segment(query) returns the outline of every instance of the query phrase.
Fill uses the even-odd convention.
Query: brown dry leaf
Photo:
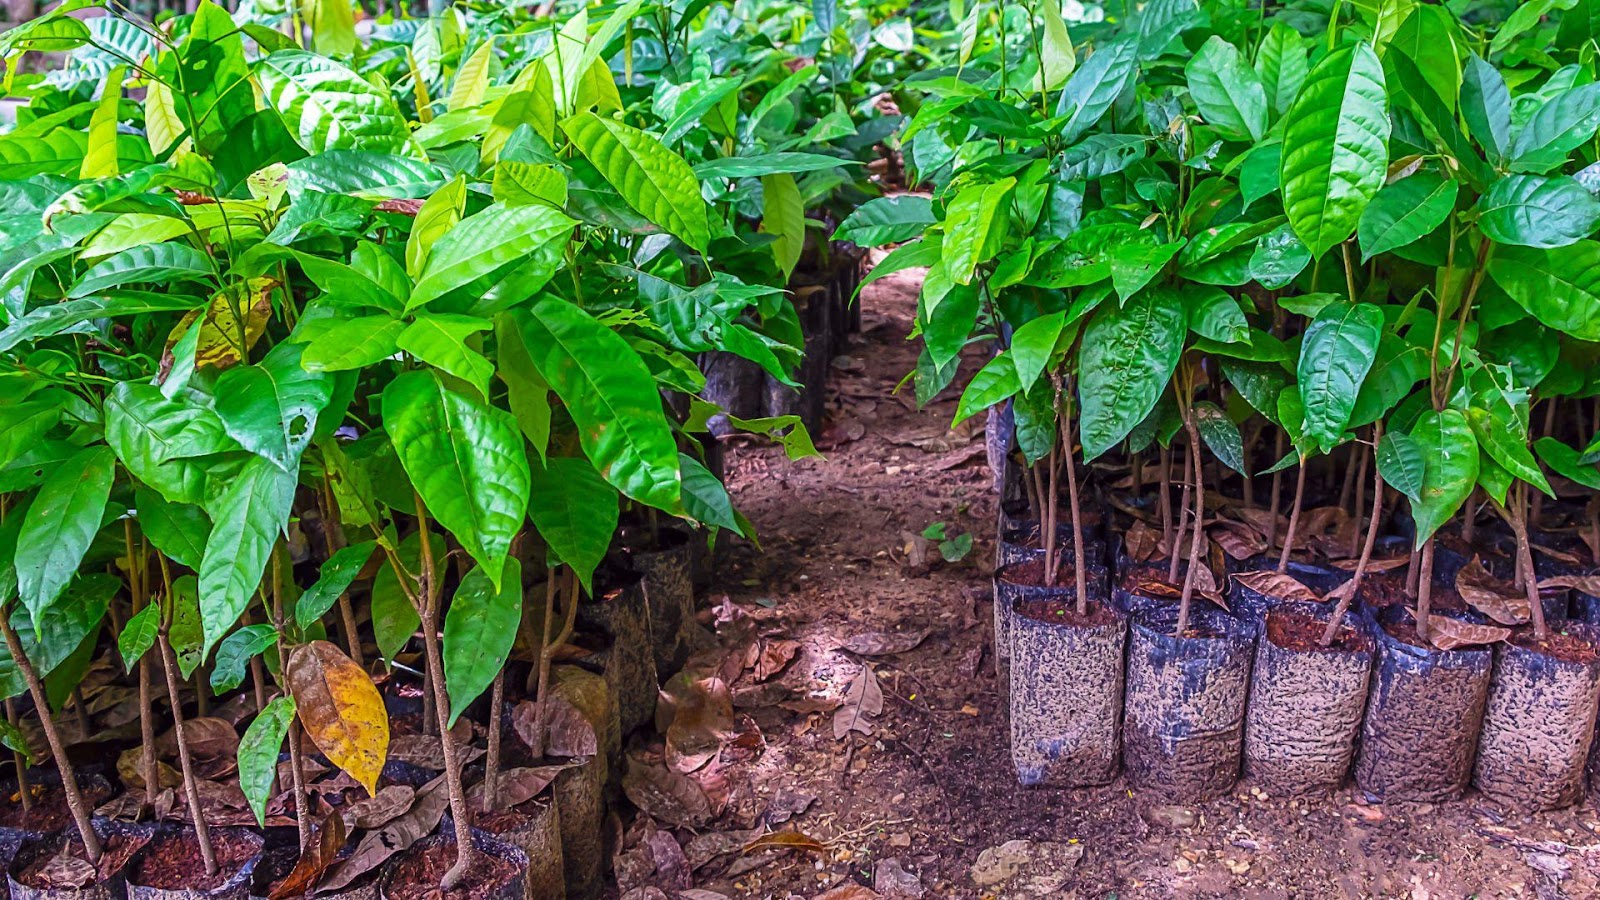
[[[1481,625],[1465,622],[1445,616],[1431,616],[1429,622],[1429,640],[1438,649],[1447,651],[1462,647],[1494,644],[1509,638],[1512,633],[1511,629],[1499,626]]]
[[[798,641],[782,639],[764,639],[759,642],[759,647],[754,664],[750,668],[751,679],[758,682],[764,681],[781,673],[796,656],[801,646]]]
[[[544,750],[546,756],[573,758],[593,756],[598,752],[598,739],[592,725],[570,701],[553,693],[547,698],[549,705],[545,730]],[[519,702],[513,709],[512,716],[513,729],[521,740],[530,748],[534,746],[538,724],[538,704],[530,699]]]
[[[96,867],[86,860],[71,855],[73,842],[65,841],[59,853],[51,858],[41,869],[40,876],[43,881],[57,886],[83,888],[93,884],[98,878]]]
[[[497,780],[498,786],[497,801],[501,809],[517,806],[535,797],[557,778],[558,774],[573,764],[516,768],[499,772]],[[485,783],[480,782],[468,790],[468,801],[478,806],[485,792]]]
[[[329,760],[347,772],[373,795],[387,755],[389,740],[389,722],[383,700],[368,674],[333,644],[325,641],[314,641],[297,647],[291,652],[285,671],[288,688],[295,701],[298,717],[310,739]]]
[[[145,789],[142,764],[142,747],[132,747],[119,754],[116,764],[116,771],[125,785],[131,788],[141,790]],[[176,788],[182,784],[182,776],[178,771],[160,760],[156,761],[158,788]]]
[[[827,849],[821,842],[798,831],[786,830],[763,835],[747,843],[741,850],[745,855],[768,850],[797,850],[810,853],[825,854]]]
[[[1525,593],[1517,590],[1513,584],[1495,578],[1485,568],[1477,555],[1457,573],[1455,586],[1464,601],[1493,620],[1503,625],[1521,625],[1530,621],[1531,609]]]
[[[905,557],[905,568],[914,573],[920,573],[928,570],[934,544],[928,539],[908,531],[901,531],[901,539],[903,544],[901,549]]]
[[[931,632],[928,628],[907,632],[869,632],[852,636],[836,647],[864,656],[876,656],[889,655],[907,652],[919,646]]]
[[[647,814],[661,821],[678,827],[699,828],[712,818],[711,803],[703,790],[694,780],[663,765],[645,763],[630,755],[627,761],[627,769],[622,781],[623,792],[632,802]]]
[[[864,663],[860,673],[852,683],[844,698],[843,704],[835,713],[833,719],[833,732],[836,739],[842,739],[855,730],[867,735],[872,733],[873,725],[872,718],[882,713],[884,699],[876,673]]]
[[[1408,565],[1410,558],[1407,554],[1398,557],[1378,558],[1370,559],[1363,571],[1368,574],[1391,571]],[[1353,559],[1342,559],[1329,561],[1331,566],[1347,571],[1354,571],[1359,563],[1359,558]]]
[[[1579,555],[1533,542],[1531,549],[1558,561],[1573,565],[1581,565],[1582,561]]]
[[[761,834],[761,828],[757,828],[736,832],[712,832],[696,835],[690,839],[684,848],[686,856],[692,868],[699,869],[721,856],[740,852],[745,844]]]
[[[1254,507],[1237,506],[1231,508],[1232,513],[1252,529],[1259,536],[1264,539],[1274,532],[1273,526],[1274,518],[1271,510]],[[1280,513],[1276,518],[1276,526],[1275,532],[1280,538],[1287,532],[1287,518]]]
[[[269,900],[277,900],[304,895],[310,890],[333,863],[346,842],[347,834],[343,816],[335,812],[325,817],[318,826],[315,839],[302,849],[301,856],[288,876],[269,892]]]
[[[1225,522],[1219,522],[1208,530],[1208,536],[1230,557],[1236,560],[1246,560],[1267,550],[1265,541],[1258,538],[1253,531],[1247,527]]]
[[[1283,573],[1269,570],[1240,573],[1232,576],[1235,581],[1263,595],[1293,601],[1319,602],[1323,599],[1314,591],[1293,577]]]
[[[1180,599],[1183,593],[1180,586],[1170,584],[1164,580],[1150,579],[1144,579],[1137,582],[1134,587],[1133,593],[1147,597],[1161,599]]]
[[[859,884],[849,883],[834,888],[816,897],[815,900],[882,900],[882,895]]]
[[[356,828],[369,829],[379,828],[410,809],[415,799],[415,789],[408,785],[394,784],[383,787],[375,796],[359,800],[340,809],[347,830]]]
[[[658,727],[662,718],[671,717],[664,731],[667,761],[670,767],[679,772],[689,772],[700,768],[720,751],[724,744],[735,736],[732,697],[726,683],[720,677],[696,678],[685,671],[672,677],[661,691],[658,712]]]
[[[211,717],[198,717],[185,720],[183,727],[184,736],[193,760],[208,760],[220,758],[235,758],[238,750],[239,738],[231,722],[221,718]],[[177,755],[176,729],[171,729],[156,738],[157,752],[165,756],[172,757]]]
[[[1124,536],[1127,555],[1135,562],[1143,562],[1155,559],[1159,556],[1164,557],[1161,548],[1161,535],[1141,521],[1135,521]]]
[[[1600,596],[1600,575],[1562,575],[1543,579],[1537,584],[1541,588],[1567,588],[1574,589],[1591,596]]]
[[[382,828],[365,834],[353,853],[334,870],[332,876],[317,889],[318,893],[337,891],[381,865],[395,854],[407,848],[417,840],[431,833],[439,823],[450,802],[443,776],[439,776],[418,790],[415,803],[406,813],[392,820]]]

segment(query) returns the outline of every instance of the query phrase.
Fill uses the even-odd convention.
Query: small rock
[[[1194,826],[1197,821],[1197,816],[1194,810],[1186,807],[1171,805],[1157,805],[1144,809],[1144,818],[1152,825],[1169,828],[1186,828]]]
[[[1174,861],[1174,868],[1177,872],[1184,873],[1189,872],[1193,867],[1193,862],[1181,856]]]
[[[902,849],[911,847],[912,842],[911,836],[907,833],[901,832],[897,832],[890,835],[888,842],[890,846]]]
[[[1526,863],[1536,871],[1556,881],[1562,881],[1568,877],[1572,865],[1570,861],[1558,855],[1544,852],[1530,852],[1525,855]]]
[[[905,870],[899,859],[895,858],[879,860],[874,870],[873,886],[876,891],[890,900],[915,900],[924,896],[924,888],[917,876]]]
[[[994,887],[1018,879],[1024,882],[1024,891],[1035,893],[1033,885],[1064,884],[1066,879],[1057,877],[1070,872],[1083,857],[1085,850],[1082,844],[1071,843],[1013,840],[999,846],[988,848],[981,852],[970,872],[973,881],[980,888]],[[1045,890],[1042,896],[1054,895],[1056,889]]]
[[[1243,875],[1250,870],[1251,864],[1248,860],[1237,859],[1229,857],[1224,859],[1224,865],[1233,875]]]
[[[817,896],[814,900],[881,900],[879,894],[858,884],[847,883]]]

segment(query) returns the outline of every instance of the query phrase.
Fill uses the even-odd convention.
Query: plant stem
[[[185,734],[178,675],[178,664],[168,636],[168,623],[164,621],[158,635],[158,644],[160,649],[174,725],[174,735],[177,745],[186,798],[207,876],[215,876],[219,870],[198,788],[198,778],[193,769],[191,754]]]
[[[1435,540],[1431,536],[1421,550],[1416,611],[1416,629],[1419,637],[1425,640],[1429,638],[1430,624]]]
[[[1190,510],[1191,484],[1194,477],[1194,454],[1186,450],[1184,458],[1184,470],[1180,504],[1178,510],[1178,525],[1172,536],[1172,541],[1168,549],[1169,555],[1168,583],[1177,584],[1180,565],[1180,550],[1183,534],[1188,526]]]
[[[1268,533],[1267,538],[1268,552],[1277,540],[1278,521],[1281,505],[1282,469],[1277,469],[1272,473],[1270,489]],[[1283,458],[1285,451],[1285,432],[1279,428],[1275,436],[1273,461],[1274,465]]]
[[[1054,444],[1051,448],[1047,478],[1047,518],[1043,525],[1043,536],[1045,553],[1044,562],[1045,567],[1044,582],[1045,586],[1055,586],[1060,562],[1058,555],[1057,527],[1059,482],[1059,446]]]
[[[549,633],[552,618],[550,611],[558,594],[557,585],[558,571],[553,567],[547,577],[546,612],[544,629],[545,645],[541,648],[540,667],[540,681],[536,699],[537,707],[534,754],[536,758],[543,756],[546,750],[545,743],[548,718],[548,693],[550,669],[556,650],[570,638],[575,627],[576,612],[579,600],[575,573],[567,569],[569,594],[564,611],[564,619],[561,633],[551,640]]]
[[[33,799],[27,773],[27,766],[23,754],[13,749],[12,756],[17,778],[19,802],[24,812],[31,811],[33,804]],[[19,726],[19,720],[14,699],[8,698],[4,701],[5,715],[7,720],[14,728]]]
[[[148,650],[138,659],[135,669],[139,683],[139,709],[141,740],[141,772],[145,785],[145,799],[153,808],[155,795],[159,789],[159,774],[155,744],[154,714],[149,674],[150,656]],[[130,517],[124,519],[124,535],[129,554],[129,582],[133,614],[137,615],[147,604],[144,573],[146,559],[143,555],[134,560],[132,521]]]
[[[310,844],[312,835],[301,742],[301,730],[297,716],[290,724],[287,736],[290,756],[292,798],[294,803],[299,847],[303,853]],[[276,633],[276,642],[280,660],[288,660],[289,654],[284,637],[286,626],[281,592],[275,592],[272,597],[272,607],[270,613]]]
[[[1291,507],[1291,512],[1284,541],[1276,571],[1281,574],[1286,572],[1288,564],[1295,540],[1303,499],[1307,467],[1306,458],[1302,456],[1299,463],[1294,497]]]
[[[457,861],[441,880],[440,889],[448,891],[460,884],[471,867],[474,851],[471,840],[470,813],[462,783],[461,761],[455,739],[449,728],[448,717],[449,704],[444,681],[442,655],[439,632],[439,592],[438,573],[431,543],[427,513],[420,494],[414,492],[415,509],[421,541],[422,570],[419,588],[423,601],[421,615],[427,664],[427,677],[431,687],[445,765],[446,782],[457,845]]]
[[[98,865],[103,853],[103,848],[98,835],[93,828],[88,807],[78,784],[74,770],[50,712],[49,702],[43,685],[30,659],[26,656],[10,619],[11,607],[0,610],[0,630],[12,659],[26,681],[40,719],[45,738],[59,771],[66,801],[90,862]]]
[[[1085,553],[1080,500],[1074,455],[1073,422],[1071,415],[1057,415],[1064,452],[1069,498],[1074,557],[1076,611],[1080,617],[1086,616],[1088,603],[1085,564]],[[1058,381],[1058,399],[1060,396],[1060,386]]]
[[[497,673],[492,685],[488,740],[485,764],[483,807],[486,813],[498,807],[498,776],[500,768],[501,744],[501,734],[503,722],[502,710],[504,702],[505,670],[503,666]]]
[[[1527,482],[1517,481],[1508,498],[1509,509],[1502,509],[1501,513],[1513,530],[1517,545],[1515,563],[1517,578],[1530,606],[1530,616],[1535,638],[1542,641],[1548,638],[1549,630],[1543,609],[1532,556],[1527,524],[1528,486]]]
[[[1170,548],[1174,544],[1172,532],[1173,528],[1172,513],[1170,500],[1171,480],[1171,454],[1170,447],[1163,447],[1160,452],[1160,488],[1157,500],[1161,521],[1163,543]]]
[[[1348,588],[1340,598],[1320,639],[1320,646],[1327,647],[1331,645],[1359,589],[1374,548],[1382,516],[1383,502],[1383,479],[1374,466],[1374,480],[1373,505],[1362,550]],[[1373,443],[1375,448],[1382,435],[1382,419],[1373,426]]]
[[[1194,585],[1200,563],[1201,548],[1204,543],[1203,523],[1204,501],[1204,484],[1203,467],[1200,460],[1200,441],[1192,409],[1192,403],[1186,403],[1184,425],[1189,437],[1190,452],[1195,461],[1195,506],[1193,516],[1193,530],[1188,560],[1188,568],[1184,579],[1175,636],[1180,638],[1187,630]]]

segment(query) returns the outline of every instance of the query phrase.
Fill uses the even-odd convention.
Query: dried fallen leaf
[[[881,656],[907,652],[919,646],[931,632],[927,629],[906,632],[870,632],[854,635],[837,646],[842,649],[864,656]]]
[[[695,781],[660,764],[648,764],[630,755],[622,782],[623,792],[637,807],[658,820],[680,827],[699,828],[712,818],[711,804],[705,793]]]
[[[1253,530],[1246,526],[1226,521],[1218,521],[1208,531],[1208,535],[1232,559],[1244,561],[1266,551],[1267,547],[1266,542],[1258,537]]]
[[[758,682],[767,680],[782,672],[796,656],[800,648],[800,642],[792,640],[782,640],[764,639],[759,642],[759,649],[755,655],[755,660],[750,669],[751,678]]]
[[[870,736],[873,726],[872,718],[882,713],[884,699],[876,673],[863,663],[861,671],[845,695],[843,704],[835,713],[833,719],[833,732],[836,739],[842,739],[854,730]]]
[[[499,772],[497,780],[498,790],[496,799],[500,808],[516,807],[540,794],[561,772],[575,764],[515,768]],[[485,783],[481,782],[468,790],[468,802],[479,808],[486,788]]]
[[[365,834],[353,853],[334,869],[331,876],[317,889],[318,893],[337,891],[378,867],[394,855],[407,848],[417,840],[429,834],[437,827],[450,803],[443,776],[439,776],[417,790],[415,803],[406,813],[394,819],[382,828]]]
[[[741,850],[745,855],[768,850],[793,850],[821,854],[826,853],[826,847],[819,841],[798,831],[786,830],[763,835],[747,843]]]
[[[1391,571],[1408,565],[1410,560],[1409,554],[1396,557],[1370,559],[1363,571],[1368,574]],[[1342,559],[1330,561],[1331,566],[1348,571],[1354,571],[1359,564],[1359,559]]]
[[[1487,571],[1478,557],[1474,556],[1457,574],[1455,585],[1458,592],[1464,601],[1493,620],[1503,625],[1521,625],[1530,621],[1531,608],[1524,592],[1517,590],[1513,584],[1496,578]]]
[[[1136,562],[1146,562],[1164,556],[1161,550],[1161,535],[1141,521],[1135,521],[1126,533],[1125,538],[1126,552],[1130,559]]]
[[[593,756],[598,752],[598,739],[593,726],[571,702],[555,694],[547,698],[549,705],[545,727],[544,751],[546,757],[579,758]],[[530,747],[534,746],[538,722],[538,703],[525,699],[517,704],[512,713],[513,729],[522,741]]]
[[[287,877],[271,890],[268,900],[282,900],[287,897],[298,897],[307,893],[334,862],[347,837],[345,822],[341,814],[334,812],[325,817],[317,827],[316,837],[302,851],[296,864]]]
[[[1294,601],[1319,602],[1323,600],[1315,592],[1290,575],[1269,570],[1240,573],[1232,576],[1235,581],[1265,596]]]
[[[1466,622],[1445,616],[1431,616],[1429,620],[1429,640],[1438,649],[1447,651],[1462,647],[1494,644],[1509,638],[1512,633],[1511,629],[1499,626],[1482,625]]]
[[[1582,559],[1576,554],[1533,542],[1531,549],[1555,560],[1572,565],[1582,565]]]
[[[861,885],[853,883],[849,883],[837,887],[817,896],[814,900],[881,900],[882,896],[876,892]]]
[[[341,809],[346,829],[375,829],[383,826],[411,808],[415,798],[415,789],[408,785],[392,784],[382,788],[376,795],[356,801]]]
[[[389,722],[383,700],[368,674],[333,644],[325,641],[314,641],[294,648],[285,667],[287,684],[295,700],[297,713],[307,735],[325,756],[367,788],[373,795],[386,758],[389,741]]]
[[[1538,585],[1541,589],[1548,588],[1570,588],[1592,596],[1600,596],[1600,575],[1560,575],[1541,580]]]
[[[719,677],[695,678],[685,671],[672,677],[662,690],[657,722],[670,715],[670,722],[664,730],[668,766],[679,772],[689,772],[698,769],[718,753],[724,745],[735,736],[732,698],[726,683]]]

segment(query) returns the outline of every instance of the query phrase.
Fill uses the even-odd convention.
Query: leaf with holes
[[[228,434],[246,449],[268,460],[286,472],[296,471],[301,456],[315,432],[318,417],[333,395],[333,379],[329,375],[307,371],[301,364],[303,348],[299,344],[278,344],[259,364],[230,368],[217,379],[215,408]]]

